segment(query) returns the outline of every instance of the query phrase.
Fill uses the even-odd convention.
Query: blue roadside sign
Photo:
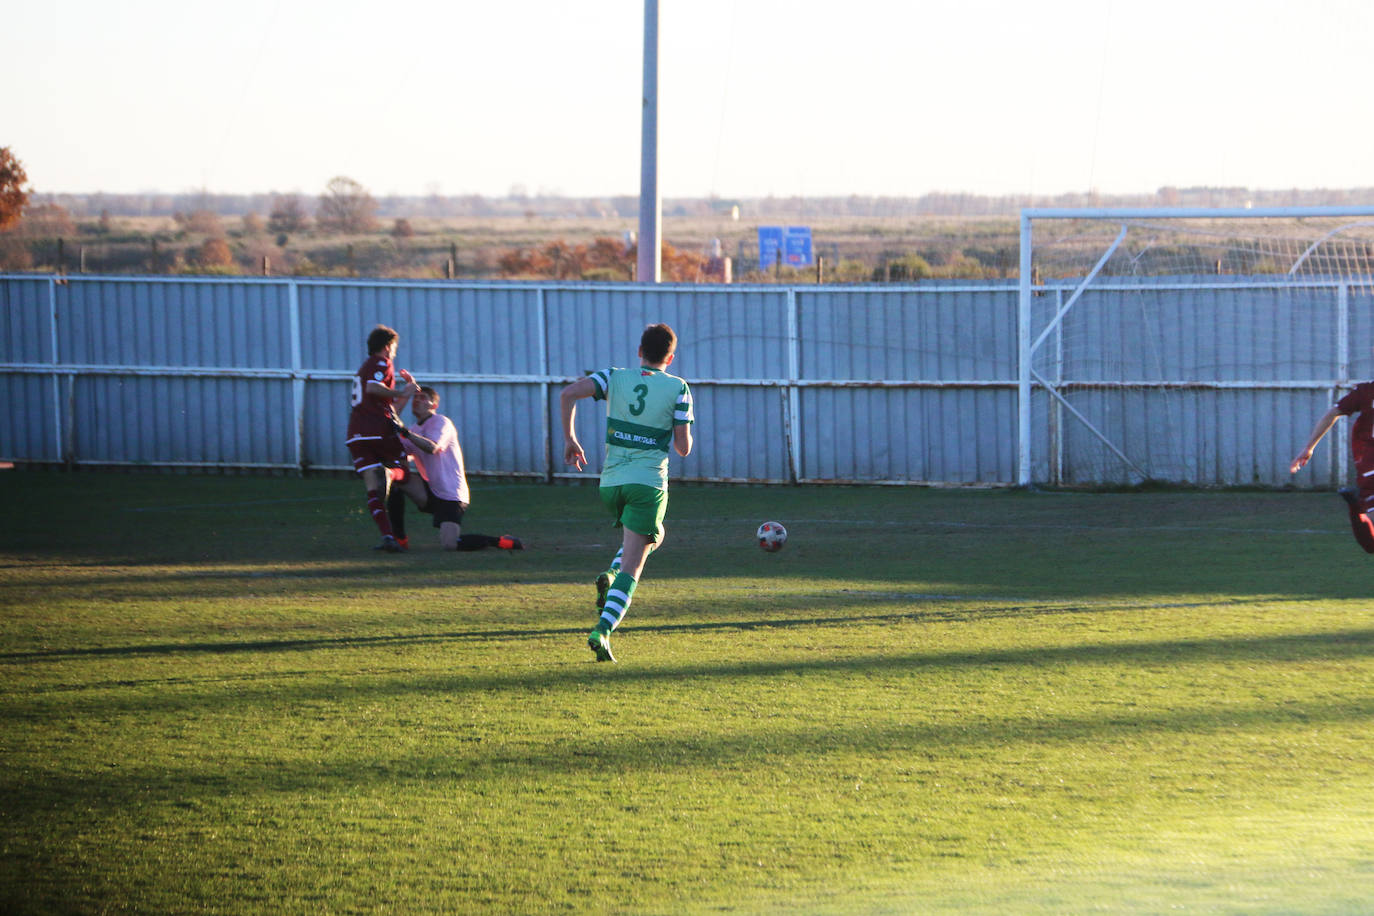
[[[758,235],[759,265],[760,270],[768,270],[775,264],[782,250],[784,237],[783,228],[778,226],[760,226],[757,231]]]
[[[811,228],[807,226],[788,226],[784,233],[784,255],[786,264],[793,267],[806,266],[813,264]]]
[[[809,226],[759,226],[758,231],[759,259],[759,269],[765,271],[773,267],[780,257],[787,266],[807,266],[813,264],[813,253],[811,229]]]

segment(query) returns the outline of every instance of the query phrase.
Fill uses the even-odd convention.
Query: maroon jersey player
[[[1316,445],[1341,416],[1355,416],[1351,432],[1351,449],[1357,476],[1357,487],[1340,489],[1340,495],[1345,499],[1354,537],[1366,552],[1374,554],[1374,527],[1369,514],[1374,508],[1374,381],[1361,383],[1340,399],[1319,418],[1308,442],[1291,464],[1290,471],[1295,473],[1308,462]]]
[[[403,386],[396,387],[394,360],[399,338],[397,331],[379,324],[367,337],[368,357],[352,379],[351,410],[346,441],[356,469],[366,488],[368,509],[383,537],[377,549],[393,552],[401,551],[386,512],[387,497],[393,469],[400,469],[404,460],[404,451],[398,435],[397,403],[410,398],[418,389],[409,373],[401,371]]]

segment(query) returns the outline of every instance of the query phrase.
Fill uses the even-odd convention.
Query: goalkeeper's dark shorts
[[[428,481],[424,480],[412,466],[408,473],[418,477],[424,489],[426,496],[425,504],[419,510],[432,515],[432,527],[439,528],[445,521],[460,525],[468,504],[459,501],[443,499],[436,496],[430,486]]]
[[[445,521],[460,525],[468,504],[457,501],[441,499],[434,496],[426,483],[426,489],[430,496],[425,507],[422,511],[432,514],[432,527],[439,528]]]

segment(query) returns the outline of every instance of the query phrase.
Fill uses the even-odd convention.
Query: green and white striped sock
[[[633,594],[637,586],[637,581],[626,572],[618,572],[607,593],[598,627],[604,627],[607,632],[613,631],[623,619],[632,599]]]

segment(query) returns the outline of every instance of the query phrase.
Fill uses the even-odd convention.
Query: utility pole
[[[658,184],[658,0],[645,0],[644,13],[643,86],[641,145],[641,178],[639,202],[639,225],[636,279],[641,282],[656,283],[661,282],[661,200]]]

